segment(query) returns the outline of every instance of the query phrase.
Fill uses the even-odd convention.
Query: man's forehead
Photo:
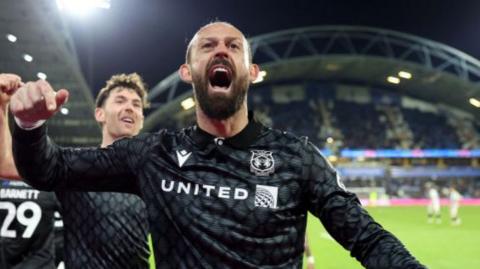
[[[134,98],[137,99],[141,99],[137,92],[133,88],[121,87],[115,87],[111,92],[110,96],[116,96],[129,94],[130,95],[134,95]]]
[[[235,27],[228,24],[222,23],[215,23],[206,26],[199,30],[196,34],[194,38],[195,41],[199,40],[208,39],[237,39],[244,40],[244,35]]]

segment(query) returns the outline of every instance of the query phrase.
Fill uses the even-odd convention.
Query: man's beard
[[[208,76],[199,76],[198,74],[192,73],[192,77],[195,96],[198,104],[202,110],[209,118],[217,120],[224,120],[229,118],[239,111],[245,100],[249,84],[248,75],[241,77],[237,77],[233,79],[230,86],[231,90],[231,94],[214,94],[210,96],[208,91],[209,83]]]

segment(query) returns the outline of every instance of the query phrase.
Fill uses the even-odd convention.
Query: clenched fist
[[[19,76],[12,74],[0,74],[0,107],[6,107],[10,100],[10,96],[20,87],[23,85]]]
[[[35,123],[39,121],[48,119],[54,115],[68,99],[69,92],[63,89],[55,92],[49,83],[43,80],[39,80],[35,82],[29,82],[19,88],[11,98],[10,109],[13,115],[19,120],[24,123]]]

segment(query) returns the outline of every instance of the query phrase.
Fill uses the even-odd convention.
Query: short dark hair
[[[112,90],[118,88],[122,88],[131,89],[135,91],[142,100],[143,108],[148,108],[149,104],[147,100],[147,89],[146,85],[140,75],[136,73],[129,74],[118,74],[114,75],[106,82],[106,86],[100,90],[97,96],[96,101],[96,108],[103,107]]]

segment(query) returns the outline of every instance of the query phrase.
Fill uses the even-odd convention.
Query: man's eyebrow
[[[215,41],[219,39],[215,37],[202,37],[198,39],[200,40],[198,41]]]
[[[234,41],[238,40],[240,41],[243,39],[240,37],[230,36],[226,36],[228,37],[225,37],[225,39],[230,41]]]

